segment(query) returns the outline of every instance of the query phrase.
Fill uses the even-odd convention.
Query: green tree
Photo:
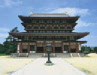
[[[82,54],[85,50],[85,47],[83,45],[81,48],[81,49]]]
[[[2,44],[4,44],[4,49],[6,54],[15,53],[17,49],[17,45],[16,44],[12,44],[11,41],[6,41]]]
[[[97,47],[94,47],[94,50],[97,54]]]
[[[85,46],[82,46],[81,48],[81,52],[84,53],[90,53],[91,51],[91,47],[87,46],[89,47]]]
[[[4,50],[6,54],[15,53],[17,49],[17,45],[13,43],[12,44],[12,40],[14,37],[10,35],[5,39],[7,40],[3,43],[4,45]],[[12,33],[17,32],[19,32],[17,27],[13,28],[10,32]]]
[[[0,44],[0,54],[3,54],[4,52],[4,48],[3,44]]]
[[[89,47],[86,47],[86,49],[90,54],[91,50],[91,47],[87,46]]]

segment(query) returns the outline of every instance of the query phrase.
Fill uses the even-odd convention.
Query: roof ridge
[[[33,13],[32,16],[33,14],[40,15],[68,15],[65,13]]]

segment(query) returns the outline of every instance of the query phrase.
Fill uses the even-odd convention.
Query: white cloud
[[[0,38],[7,38],[8,34],[9,33],[0,33]]]
[[[0,32],[8,32],[10,30],[7,28],[0,28]]]
[[[89,9],[75,8],[56,8],[58,9],[54,9],[48,12],[51,13],[64,13],[69,12],[67,13],[71,16],[75,16],[77,15],[81,16],[85,16],[91,14]],[[83,21],[83,20],[80,19],[76,22],[79,24],[75,27],[85,27],[97,24],[97,23],[92,23]]]
[[[0,0],[1,2],[0,3],[0,7],[8,7],[17,6],[22,4],[22,1],[20,0]]]
[[[82,16],[83,15],[88,15],[89,13],[89,9],[85,9],[77,8],[59,8],[55,9],[49,12],[50,13],[64,13],[69,12],[67,13],[71,16],[80,15]]]
[[[7,28],[0,28],[0,38],[6,38],[8,36],[8,32],[11,31]]]
[[[82,20],[78,20],[77,23],[79,24],[75,27],[87,27],[93,25],[91,26],[96,25],[97,25],[97,23],[94,23],[86,22]]]

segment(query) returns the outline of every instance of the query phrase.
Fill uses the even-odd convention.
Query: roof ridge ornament
[[[68,15],[68,12],[64,13],[67,15]]]
[[[33,15],[35,13],[31,12],[30,11],[30,15]]]

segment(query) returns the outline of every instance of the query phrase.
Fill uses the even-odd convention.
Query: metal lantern
[[[52,63],[50,60],[50,55],[52,51],[52,45],[51,44],[47,44],[46,47],[46,52],[48,55],[48,61],[45,63]]]

